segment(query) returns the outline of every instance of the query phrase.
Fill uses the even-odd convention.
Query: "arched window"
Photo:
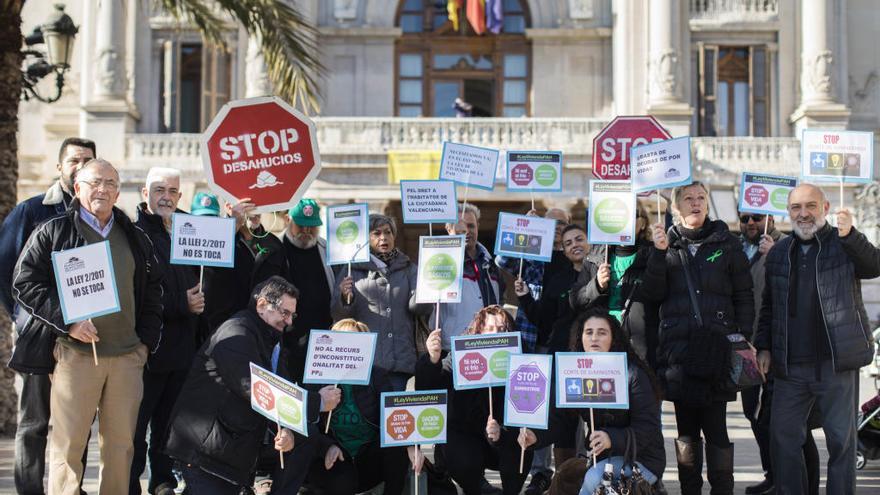
[[[397,22],[404,34],[396,41],[395,80],[395,111],[397,116],[410,117],[420,116],[449,117],[457,115],[454,106],[457,97],[472,106],[471,114],[476,117],[518,117],[530,115],[531,49],[524,31],[531,24],[527,4],[518,0],[486,0],[487,10],[498,2],[502,15],[497,21],[488,11],[483,11],[483,20],[488,24],[485,28],[478,21],[476,30],[468,18],[468,0],[457,0],[457,8],[449,7],[449,0],[402,0],[398,6]],[[457,25],[450,17],[450,9],[457,13]]]

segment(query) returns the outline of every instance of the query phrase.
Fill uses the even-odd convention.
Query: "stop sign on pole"
[[[602,129],[593,140],[593,175],[597,178],[603,180],[630,180],[630,151],[632,147],[650,143],[656,141],[670,139],[671,135],[651,116],[618,116]]]
[[[321,170],[315,124],[308,118],[277,97],[261,97],[233,101],[225,104],[201,137],[201,153],[203,167],[209,184],[214,192],[233,204],[243,198],[250,198],[257,206],[257,212],[268,212],[288,209],[298,201]]]

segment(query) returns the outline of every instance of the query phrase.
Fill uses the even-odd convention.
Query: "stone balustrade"
[[[745,21],[764,20],[775,19],[778,14],[778,0],[689,0],[690,19],[710,19],[717,20],[723,18],[735,18]]]

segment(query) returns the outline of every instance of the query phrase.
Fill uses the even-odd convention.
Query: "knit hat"
[[[297,225],[303,227],[315,227],[323,225],[320,214],[320,208],[314,199],[301,199],[299,203],[290,209],[288,213],[293,222]]]
[[[194,195],[191,206],[191,215],[210,216],[219,216],[220,210],[219,203],[216,195],[210,193],[200,192]]]

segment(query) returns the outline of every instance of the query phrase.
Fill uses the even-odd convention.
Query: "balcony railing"
[[[604,119],[415,119],[393,118],[316,118],[320,151],[327,165],[340,167],[355,166],[361,162],[374,166],[385,161],[383,155],[389,150],[439,150],[446,140],[505,150],[516,149],[559,150],[573,159],[565,161],[570,165],[585,166],[592,162],[592,140],[605,124]],[[799,175],[799,142],[796,138],[730,137],[694,137],[692,141],[692,155],[697,175],[710,174],[732,177],[744,171],[756,171],[795,176]],[[128,156],[124,168],[138,175],[153,166],[175,166],[197,175],[201,169],[199,154],[199,134],[130,134],[128,145]]]
[[[778,16],[778,0],[690,0],[690,18],[699,20],[738,21],[764,21],[774,19]]]

